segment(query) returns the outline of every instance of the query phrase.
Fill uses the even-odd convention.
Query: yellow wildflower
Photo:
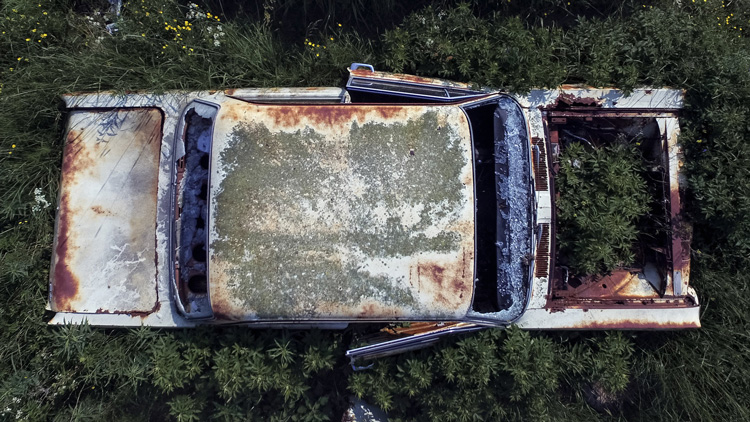
[[[16,144],[12,144],[12,148],[16,148]]]

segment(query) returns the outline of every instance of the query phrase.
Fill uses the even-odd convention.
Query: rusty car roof
[[[470,127],[464,112],[457,105],[262,105],[232,99],[223,102],[214,123],[211,165],[209,225],[209,290],[213,311],[217,318],[232,320],[314,319],[337,320],[451,319],[465,316],[472,301],[474,270],[474,190]]]

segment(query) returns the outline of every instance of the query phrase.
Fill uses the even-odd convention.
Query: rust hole
[[[602,284],[602,288],[605,288],[606,290],[607,286],[606,284]]]
[[[188,281],[188,288],[192,293],[199,294],[203,294],[207,293],[207,279],[206,275],[202,274],[192,275]]]
[[[192,252],[193,259],[199,262],[205,262],[206,260],[206,252],[205,245],[203,244],[198,244],[193,247]]]

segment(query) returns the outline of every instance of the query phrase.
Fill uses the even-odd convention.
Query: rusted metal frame
[[[173,264],[169,265],[170,273],[170,283],[171,293],[178,311],[186,318],[192,320],[199,320],[212,319],[214,315],[201,317],[191,316],[185,307],[182,298],[179,257],[176,252],[179,245],[175,245],[176,229],[175,227],[178,215],[169,219],[169,237],[168,241],[169,257]],[[186,118],[188,112],[195,103],[202,104],[220,111],[220,105],[209,101],[195,99],[187,104],[181,112],[177,129],[174,134],[174,138],[172,150],[177,152],[177,145],[182,143],[187,155],[186,135],[187,125]],[[171,208],[175,213],[179,213],[178,198],[180,191],[181,173],[178,168],[174,155],[172,161],[172,171],[169,195],[171,202]],[[206,296],[209,306],[211,306],[209,284],[210,286],[209,271],[209,260],[206,259],[206,271],[207,287]],[[210,204],[211,161],[209,158],[208,179],[208,189],[206,203]],[[205,229],[205,244],[207,255],[209,252],[209,232]],[[210,132],[211,140],[213,137],[214,125],[212,124]],[[210,158],[213,141],[211,142],[208,154]],[[209,218],[210,208],[207,204],[207,218]],[[178,160],[186,160],[185,154]],[[208,227],[208,221],[205,221],[206,227]]]
[[[487,92],[474,90],[467,84],[438,79],[418,77],[417,76],[374,71],[374,67],[368,64],[353,63],[349,71],[350,75],[346,85],[346,89],[354,91],[372,92],[417,99],[429,99],[442,102],[458,102],[475,98],[487,94]],[[403,91],[361,86],[356,86],[356,82],[371,83],[383,83],[406,87],[420,87],[430,89],[442,90],[444,96],[426,94],[411,93]],[[449,90],[459,90],[464,95],[452,95]]]
[[[169,231],[168,240],[168,255],[171,262],[169,266],[170,288],[170,294],[174,301],[175,305],[181,316],[186,316],[188,313],[183,304],[180,294],[179,281],[180,273],[179,260],[176,256],[175,251],[175,236],[176,230],[175,226],[180,213],[177,197],[184,172],[184,168],[181,169],[176,161],[179,160],[184,163],[186,160],[184,152],[186,147],[182,146],[183,155],[178,158],[174,156],[170,157],[172,165],[171,169],[169,189],[168,195],[170,199],[170,210],[174,215],[169,220],[168,227]],[[172,146],[173,153],[178,151],[177,147],[181,142],[184,143],[184,138],[186,127],[185,116],[190,104],[189,102],[184,109],[180,112],[178,120],[178,125],[175,131]]]
[[[660,88],[656,89],[648,88],[636,89],[627,96],[620,90],[611,87],[597,88],[575,85],[564,85],[558,89],[546,90],[532,89],[528,96],[516,97],[527,107],[550,107],[554,108],[562,104],[566,107],[576,107],[581,106],[615,110],[637,110],[642,109],[653,110],[677,110],[682,108],[684,92],[676,89]]]
[[[690,248],[690,239],[691,235],[689,225],[684,222],[683,205],[681,199],[681,183],[680,160],[682,153],[677,141],[679,130],[679,123],[675,118],[656,119],[662,132],[664,148],[664,160],[669,182],[669,189],[667,198],[669,202],[668,214],[671,231],[671,245],[669,257],[672,267],[672,275],[667,279],[671,281],[673,294],[677,296],[688,295],[689,282]]]
[[[443,79],[422,77],[413,75],[392,73],[388,72],[383,72],[359,68],[349,69],[350,77],[356,77],[378,79],[390,81],[402,81],[415,84],[427,85],[444,86],[450,88],[456,88],[460,89],[473,90],[469,84],[445,80]]]
[[[448,103],[454,103],[472,99],[486,95],[488,94],[482,92],[468,93],[464,95],[452,96],[446,87],[442,87],[432,86],[428,87],[444,91],[445,96],[440,96],[428,94],[424,94],[410,93],[382,88],[361,87],[351,84],[354,82],[371,80],[374,78],[358,78],[352,77],[347,84],[347,89],[354,91],[373,92],[384,94],[417,99],[430,100]],[[418,87],[418,84],[396,81],[386,81],[387,83],[405,87]]]
[[[643,306],[614,309],[610,307],[594,307],[588,308],[580,307],[574,308],[563,306],[551,309],[532,309],[528,311],[528,318],[520,322],[519,326],[524,329],[535,330],[551,329],[558,330],[619,330],[652,331],[681,329],[700,328],[699,311],[698,306],[682,307],[667,306],[655,308],[650,306],[642,305]]]
[[[551,107],[541,107],[545,130],[549,135],[550,140],[557,138],[557,130],[550,127],[550,120],[569,117],[578,118],[612,117],[617,118],[646,118],[667,117],[676,120],[675,111],[653,112],[644,112],[643,110],[625,109],[615,112],[598,108],[579,107],[579,111],[573,112],[555,110]],[[620,305],[626,305],[630,303],[640,303],[645,301],[641,298],[624,298],[620,297],[604,298],[585,298],[564,296],[560,297],[554,297],[553,292],[557,290],[556,285],[561,281],[555,279],[554,264],[554,258],[551,270],[550,294],[548,296],[547,307],[553,308],[563,304],[567,307],[572,307],[579,304],[589,306],[596,306],[596,304],[616,303]],[[556,220],[556,215],[554,203],[556,199],[554,184],[554,177],[550,176],[550,188],[553,194],[551,195],[553,204],[552,218]],[[670,303],[670,298],[649,298],[648,301]],[[663,145],[663,154],[668,155],[668,150],[665,138]],[[562,124],[562,122],[554,122],[554,124]]]
[[[307,88],[248,88],[228,89],[223,92],[228,97],[244,101],[250,101],[260,103],[290,103],[303,102],[307,104],[322,103],[347,103],[349,95],[344,88],[322,87],[311,87]]]
[[[558,133],[555,128],[553,136],[548,120],[547,112],[541,107],[539,109],[542,119],[542,123],[544,134],[544,141],[547,148],[547,153],[545,158],[548,160],[547,165],[548,188],[550,201],[550,221],[549,225],[550,229],[549,254],[549,270],[547,278],[547,300],[551,297],[556,282],[555,278],[556,258],[556,240],[557,226],[556,197],[555,164],[553,161],[553,154],[555,150],[559,152]],[[553,140],[557,147],[553,149]]]
[[[670,118],[675,117],[679,114],[679,109],[667,109],[656,111],[648,109],[622,109],[600,108],[575,106],[561,110],[552,106],[542,108],[550,118],[557,117],[588,118],[589,117],[608,117],[613,118],[622,117],[645,118]]]
[[[649,298],[590,298],[568,297],[560,297],[550,300],[548,308],[553,309],[562,306],[566,308],[579,308],[583,309],[594,308],[600,308],[611,309],[614,303],[618,307],[637,307],[644,306],[662,308],[689,307],[694,306],[693,300],[689,300],[684,296],[667,296],[659,298],[657,297]]]

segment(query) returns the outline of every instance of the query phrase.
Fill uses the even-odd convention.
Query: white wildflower
[[[220,42],[218,40],[214,40],[214,45],[215,47],[219,47],[220,46]]]
[[[216,29],[219,31],[222,31],[222,27],[221,25],[217,25]]]
[[[13,397],[12,400],[12,402],[16,404],[21,402],[21,399],[18,397]]]
[[[50,203],[46,199],[44,194],[41,188],[35,188],[34,192],[34,196],[35,204],[32,208],[32,212],[38,212],[49,207]]]

